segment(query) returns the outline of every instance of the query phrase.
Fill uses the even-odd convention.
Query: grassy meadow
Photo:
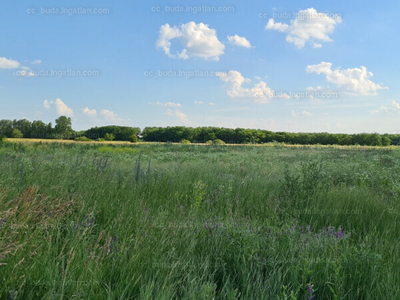
[[[255,299],[400,299],[400,152],[397,148],[339,147],[234,146],[218,146],[163,144],[144,144],[134,145],[90,143],[28,143],[8,141],[0,143],[0,299]]]

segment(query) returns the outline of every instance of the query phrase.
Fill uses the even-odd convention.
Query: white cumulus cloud
[[[328,62],[321,62],[320,64],[312,65],[308,65],[306,68],[307,73],[325,74],[327,81],[334,84],[338,89],[350,94],[357,95],[377,95],[377,90],[388,89],[380,84],[372,82],[369,78],[373,77],[373,73],[368,71],[366,67],[362,66],[359,68],[350,68],[343,70],[339,68],[332,70],[332,63]]]
[[[8,59],[4,57],[0,57],[0,69],[11,69],[18,68],[20,67],[20,63],[17,61],[10,59]]]
[[[103,117],[107,120],[113,120],[117,119],[117,114],[116,114],[112,111],[106,109],[102,109],[104,110],[100,110],[102,111],[100,112]]]
[[[64,116],[71,117],[74,115],[73,110],[66,105],[61,99],[56,99],[56,101],[52,101],[44,100],[43,105],[46,109],[48,109],[55,108],[59,116]]]
[[[97,116],[97,111],[95,109],[91,109],[91,110],[87,107],[85,108],[84,108],[82,112],[86,115],[91,116]]]
[[[267,103],[273,98],[277,97],[274,92],[264,81],[260,81],[255,84],[250,88],[246,88],[242,86],[245,84],[250,84],[251,80],[242,76],[240,72],[232,70],[223,76],[219,76],[220,79],[225,82],[228,88],[227,91],[228,96],[232,98],[240,98],[251,99],[255,102],[260,103]],[[289,95],[283,94],[278,98],[288,98]]]
[[[243,47],[247,48],[251,48],[251,44],[250,43],[245,37],[241,37],[237,35],[233,35],[235,36],[227,36],[229,42],[234,45]]]
[[[187,59],[192,57],[196,57],[204,59],[219,60],[219,56],[223,54],[225,47],[218,39],[216,32],[216,30],[209,28],[209,25],[202,23],[197,24],[193,21],[179,26],[175,26],[171,27],[168,23],[160,27],[158,39],[156,43],[157,48],[163,50],[165,54],[172,58],[178,58]],[[182,51],[175,54],[171,54],[171,40],[178,40],[182,47]]]
[[[292,43],[298,48],[303,48],[306,42],[310,42],[314,48],[319,48],[323,45],[319,42],[331,42],[332,40],[329,36],[334,30],[336,25],[342,22],[340,15],[330,15],[323,13],[319,13],[315,8],[307,8],[309,9],[299,11],[295,19],[292,19],[290,25],[284,23],[276,22],[271,18],[268,22],[265,28],[268,30],[274,30],[287,33],[286,40],[287,42]]]

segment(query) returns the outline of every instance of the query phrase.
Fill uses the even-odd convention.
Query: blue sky
[[[341,132],[346,133],[369,132],[392,133],[400,131],[400,90],[398,78],[400,39],[397,32],[400,25],[398,2],[354,1],[216,1],[212,2],[192,1],[56,1],[20,1],[5,0],[0,3],[0,119],[26,119],[52,122],[60,115],[72,116],[74,130],[113,124],[136,126],[209,126],[257,128],[275,131],[308,132]]]

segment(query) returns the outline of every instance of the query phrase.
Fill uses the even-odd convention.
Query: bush
[[[213,143],[213,141],[211,140],[209,140],[204,144],[208,145],[212,145]]]
[[[191,144],[191,142],[190,141],[186,139],[183,139],[179,142],[182,144]]]
[[[82,137],[78,137],[73,140],[76,141],[80,141],[84,142],[93,141],[85,136],[80,136]]]
[[[104,137],[105,140],[110,141],[114,140],[115,139],[115,135],[111,133],[110,135],[110,133],[106,133]]]
[[[137,143],[139,140],[136,134],[132,134],[134,135],[131,135],[130,140],[131,143]]]
[[[14,138],[23,138],[23,133],[18,129],[13,129],[11,137]]]
[[[1,133],[0,136],[0,142],[4,141],[5,139],[5,135],[4,137]]]
[[[219,139],[215,139],[212,143],[214,145],[225,145],[225,142]]]
[[[106,140],[103,138],[99,138],[94,141],[100,142],[104,142]]]

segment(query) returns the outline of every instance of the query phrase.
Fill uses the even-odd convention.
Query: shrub
[[[130,140],[131,143],[137,143],[139,140],[136,134],[132,134],[134,135],[131,135]]]
[[[85,136],[80,136],[82,137],[78,137],[73,140],[78,141],[83,141],[81,142],[93,141]]]
[[[216,139],[211,143],[214,145],[225,145],[225,142],[220,139]]]
[[[98,142],[103,142],[106,140],[103,138],[99,138],[95,140]]]
[[[213,141],[211,140],[209,140],[204,144],[208,145],[212,145],[213,143]]]
[[[5,139],[5,135],[4,137],[1,133],[0,136],[0,142],[4,141]]]
[[[191,144],[191,142],[190,141],[186,139],[183,139],[179,142],[182,144]]]
[[[11,137],[14,138],[23,138],[23,133],[18,129],[13,129]]]
[[[115,139],[115,135],[111,133],[110,135],[110,133],[106,133],[104,137],[105,140],[110,141],[114,140]]]

